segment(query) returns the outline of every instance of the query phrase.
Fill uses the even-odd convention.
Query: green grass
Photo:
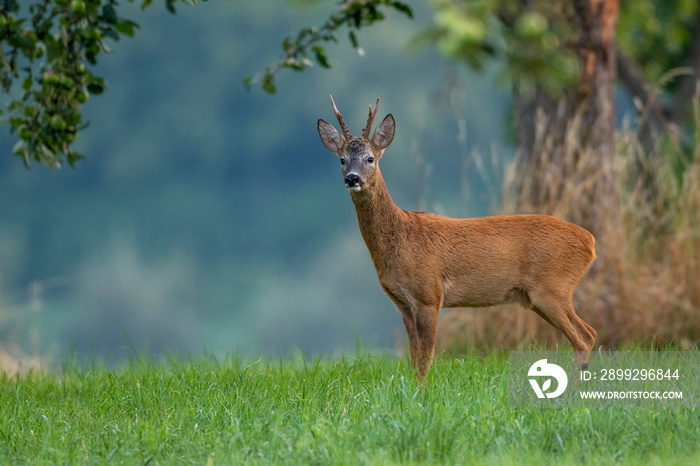
[[[512,409],[507,406],[507,366],[505,356],[471,356],[464,359],[441,358],[436,361],[423,392],[403,360],[391,357],[360,354],[333,359],[318,359],[307,363],[301,358],[280,361],[248,360],[233,356],[222,359],[206,356],[197,359],[156,361],[140,358],[111,370],[103,366],[66,361],[62,373],[35,373],[11,378],[0,376],[0,463],[66,464],[70,463],[193,464],[273,463],[278,464],[393,464],[397,463],[498,464],[700,464],[700,415],[697,410],[599,409]]]

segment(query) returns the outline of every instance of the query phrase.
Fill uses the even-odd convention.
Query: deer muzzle
[[[348,189],[354,191],[359,191],[362,187],[364,185],[364,181],[360,177],[360,176],[354,173],[349,173],[345,178],[345,184]]]

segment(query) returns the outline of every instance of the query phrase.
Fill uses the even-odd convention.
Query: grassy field
[[[0,376],[0,463],[46,464],[93,463],[160,464],[225,464],[248,463],[300,464],[432,464],[436,463],[459,464],[700,464],[700,414],[698,410],[600,409],[509,409],[507,402],[507,366],[505,356],[471,356],[464,359],[439,358],[431,371],[425,392],[419,387],[404,361],[393,357],[360,354],[332,359],[271,361],[205,356],[197,359],[153,361],[141,357],[113,369],[68,360],[60,373],[32,373],[19,377]]]

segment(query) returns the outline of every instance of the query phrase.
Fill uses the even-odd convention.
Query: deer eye
[[[340,161],[341,165],[344,165],[346,163],[346,159],[345,158],[341,158]]]
[[[367,162],[370,163],[374,163],[375,159],[375,158],[370,156],[369,158],[368,156]]]

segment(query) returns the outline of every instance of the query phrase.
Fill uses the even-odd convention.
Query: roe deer
[[[576,315],[572,303],[573,290],[595,258],[594,237],[582,227],[546,215],[516,215],[455,219],[429,213],[400,210],[392,201],[377,163],[395,135],[395,121],[389,113],[369,137],[379,101],[371,111],[361,137],[352,137],[331,96],[331,103],[343,134],[323,120],[318,119],[318,131],[325,147],[339,156],[345,182],[355,206],[361,234],[370,253],[381,286],[400,311],[408,336],[411,360],[420,380],[425,377],[432,362],[438,315],[441,308],[491,306],[515,301],[532,310],[562,333],[571,343],[576,353],[575,365],[585,368],[597,334],[595,330]]]

